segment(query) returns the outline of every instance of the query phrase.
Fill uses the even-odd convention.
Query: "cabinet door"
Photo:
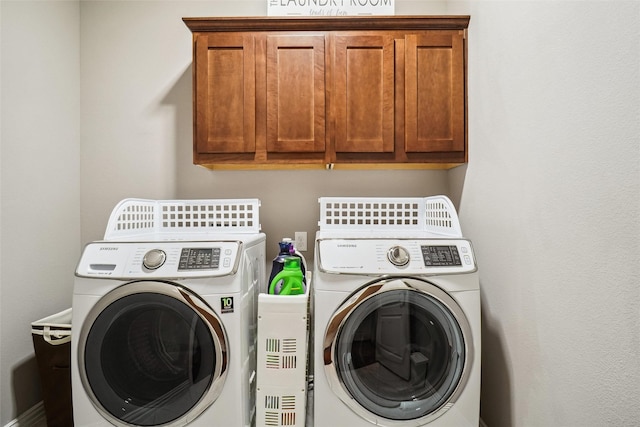
[[[416,152],[460,152],[465,150],[465,88],[464,65],[464,42],[462,32],[432,32],[427,34],[407,35],[405,43],[406,49],[405,63],[406,77],[405,105],[406,117],[405,121],[406,131],[405,149],[407,153]]]
[[[255,151],[255,67],[254,40],[251,35],[233,34],[197,34],[195,41],[195,61],[194,88],[195,108],[194,127],[196,156],[200,154],[227,153],[251,153]]]
[[[325,152],[325,126],[326,122],[325,101],[325,35],[268,35],[267,40],[266,65],[267,71],[267,151],[283,153],[288,152]]]
[[[335,59],[333,71],[335,80],[335,99],[334,103],[335,113],[335,153],[392,153],[394,149],[394,38],[389,35],[336,35],[335,40]]]

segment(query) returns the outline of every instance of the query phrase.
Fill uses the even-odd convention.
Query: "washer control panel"
[[[236,273],[239,262],[239,256],[242,245],[240,241],[179,241],[174,242],[94,242],[86,246],[76,270],[76,275],[88,277],[139,278],[177,278],[222,276]]]
[[[421,246],[423,259],[426,267],[439,267],[462,266],[463,264],[462,259],[458,250],[458,246],[454,245],[424,245],[426,246]],[[469,261],[471,256],[467,255],[465,261]]]
[[[320,270],[325,272],[363,274],[448,274],[467,273],[476,271],[476,264],[471,244],[468,240],[460,239],[339,239],[329,238],[318,240],[316,247]]]
[[[178,268],[179,271],[192,270],[198,270],[219,269],[222,255],[222,251],[220,247],[194,248],[191,247],[187,248],[183,248],[181,252]]]

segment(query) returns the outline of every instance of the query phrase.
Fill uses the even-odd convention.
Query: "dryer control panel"
[[[94,242],[86,246],[76,270],[76,276],[88,277],[137,278],[145,279],[150,278],[177,278],[222,276],[236,273],[238,266],[242,243],[238,241],[177,241],[175,242]]]
[[[417,274],[421,275],[436,274],[451,274],[468,273],[476,271],[476,264],[470,241],[462,239],[329,239],[318,239],[317,246],[319,266],[320,271],[333,273],[372,274]]]

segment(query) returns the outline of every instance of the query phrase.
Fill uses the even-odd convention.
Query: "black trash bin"
[[[32,323],[32,338],[41,381],[43,402],[48,427],[68,427],[73,426],[73,419],[71,385],[71,327],[72,309],[70,308],[59,313],[47,317]]]

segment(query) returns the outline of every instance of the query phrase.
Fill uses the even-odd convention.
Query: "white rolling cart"
[[[256,427],[301,427],[305,425],[308,385],[308,353],[310,321],[309,299],[311,282],[311,275],[308,271],[306,279],[307,283],[304,295],[272,295],[261,292],[258,297],[258,306],[256,406]]]

